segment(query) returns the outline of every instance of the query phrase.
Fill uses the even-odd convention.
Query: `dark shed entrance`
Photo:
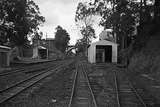
[[[45,59],[47,58],[47,49],[40,49],[38,50],[40,58]]]
[[[112,62],[112,46],[110,45],[96,45],[96,63],[103,63],[108,62]]]

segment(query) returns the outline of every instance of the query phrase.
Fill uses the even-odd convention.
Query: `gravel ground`
[[[47,78],[40,83],[39,83],[35,86],[31,88],[16,98],[6,103],[3,107],[67,107],[70,97],[72,84],[73,78],[72,80],[74,68],[73,66],[68,69],[63,71],[62,71]],[[87,74],[89,75],[89,79],[92,85],[91,86],[93,90],[98,106],[99,107],[114,107],[118,106],[115,103],[116,99],[115,94],[115,85],[112,83],[114,82],[113,73],[115,70],[118,71],[122,71],[125,69],[123,68],[119,68],[115,67],[115,64],[106,64],[105,67],[100,65],[97,65],[87,64],[88,70]],[[160,84],[154,82],[140,76],[136,76],[136,74],[133,74],[129,73],[130,75],[129,79],[134,80],[134,85],[139,88],[143,88],[144,90],[142,94],[147,95],[149,95],[146,93],[150,93],[149,97],[153,97],[154,101],[158,104],[159,103],[155,97],[156,97],[160,98],[159,96],[159,89]],[[158,88],[153,88],[153,86],[157,86]],[[154,107],[158,107],[160,106],[156,106]]]
[[[74,66],[70,67],[66,70],[61,71],[58,73],[51,76],[50,76],[33,87],[25,91],[23,94],[19,95],[15,98],[7,102],[6,103],[3,107],[67,107],[68,102],[69,102],[71,91],[72,84],[73,80]]]
[[[113,83],[114,81],[113,74],[113,70],[116,70],[114,65],[110,64],[100,65],[93,65],[89,64],[88,66],[89,68],[88,67],[89,72],[88,70],[89,79],[91,83],[91,86],[93,90],[97,103],[98,107],[116,107],[115,101],[116,99],[115,95],[115,91],[114,87],[115,87]]]
[[[148,97],[149,100],[150,98],[150,106],[153,107],[160,107],[160,82],[155,81],[148,78],[149,77],[145,77],[143,76],[147,74],[142,74],[140,75],[135,73],[129,72],[128,75],[130,79],[135,86],[136,87],[144,90],[142,91],[144,92],[139,93],[144,97]]]

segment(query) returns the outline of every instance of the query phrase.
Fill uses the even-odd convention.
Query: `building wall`
[[[112,46],[112,61],[113,63],[117,63],[117,46],[113,45]]]
[[[91,63],[95,63],[96,59],[95,61],[96,53],[96,47],[93,45],[91,45],[88,49],[88,61]]]
[[[33,50],[33,54],[32,58],[38,58],[38,47],[34,47]]]
[[[32,57],[33,55],[33,48],[27,48],[23,49],[23,57]]]

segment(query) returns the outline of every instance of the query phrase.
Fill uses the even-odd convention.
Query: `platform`
[[[22,59],[18,61],[14,61],[11,63],[18,64],[31,64],[42,63],[46,62],[55,61],[57,59],[49,59],[51,60],[47,59],[38,59],[26,58],[22,58]]]

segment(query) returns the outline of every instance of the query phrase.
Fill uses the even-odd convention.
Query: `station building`
[[[47,48],[46,48],[42,46],[37,46],[33,48],[33,54],[32,58],[45,59],[47,58],[47,52],[48,52]]]
[[[10,65],[10,52],[11,48],[6,46],[1,46],[0,44],[0,68],[3,67],[11,66]]]
[[[117,63],[118,44],[116,42],[114,38],[113,40],[113,38],[110,31],[102,31],[102,32],[99,36],[100,40],[99,38],[99,41],[92,43],[88,48],[88,61],[91,63]]]

